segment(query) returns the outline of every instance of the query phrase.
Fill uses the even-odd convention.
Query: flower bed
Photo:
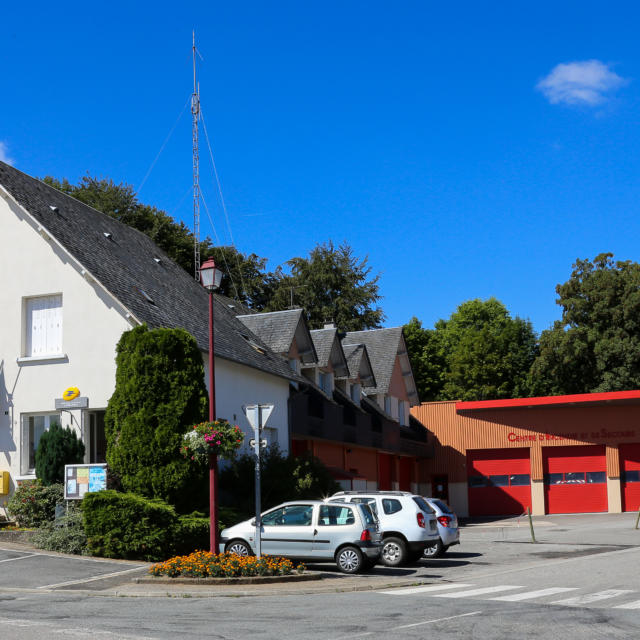
[[[216,555],[206,551],[198,551],[186,556],[178,556],[161,563],[153,564],[148,571],[153,576],[200,578],[223,578],[265,576],[279,576],[290,575],[295,572],[302,573],[305,569],[304,565],[295,565],[289,560],[284,558],[272,556],[263,556],[259,558],[226,553]]]

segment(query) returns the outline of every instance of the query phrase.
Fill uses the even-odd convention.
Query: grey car
[[[367,505],[339,503],[328,504],[323,501],[302,500],[282,504],[262,514],[261,547],[262,554],[294,558],[311,562],[334,561],[343,573],[357,573],[373,566],[381,555],[382,539],[376,517]],[[220,551],[245,555],[255,555],[255,520],[246,520],[221,532]]]
[[[441,556],[448,550],[450,546],[460,544],[460,532],[456,515],[442,499],[432,498],[425,497],[424,499],[435,512],[438,528],[439,538],[435,543],[425,548],[424,553],[424,557],[429,558],[436,558]]]

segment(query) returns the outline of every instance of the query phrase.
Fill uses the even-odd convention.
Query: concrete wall
[[[249,441],[253,436],[253,431],[242,410],[242,405],[257,404],[275,404],[274,409],[268,421],[265,436],[270,445],[276,443],[284,454],[289,452],[289,432],[288,411],[289,381],[231,361],[215,358],[215,377],[217,417],[226,419],[240,426],[247,435],[241,452],[249,451]],[[205,361],[205,378],[208,389],[208,365]]]
[[[0,469],[10,470],[13,487],[26,470],[21,462],[21,418],[23,414],[40,412],[51,413],[55,412],[55,398],[61,398],[66,387],[75,386],[89,399],[89,408],[105,408],[113,389],[115,374],[115,345],[123,331],[132,327],[125,317],[126,311],[97,285],[82,275],[80,266],[53,241],[45,239],[37,230],[37,225],[15,205],[0,197],[0,227],[2,231],[2,250],[0,254],[0,287],[3,313],[0,322]],[[55,359],[43,359],[18,363],[17,359],[24,355],[22,351],[25,331],[24,297],[61,294],[63,308],[62,357]],[[82,410],[61,414],[61,423],[83,432]]]

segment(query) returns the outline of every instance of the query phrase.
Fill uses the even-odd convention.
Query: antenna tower
[[[196,58],[195,31],[193,31],[193,44],[192,48],[193,58],[193,92],[191,100],[192,124],[193,164],[193,207],[194,225],[193,229],[194,241],[194,277],[198,282],[200,277],[200,199],[199,170],[199,151],[198,128],[198,122],[200,118],[200,109],[199,86],[196,81]]]

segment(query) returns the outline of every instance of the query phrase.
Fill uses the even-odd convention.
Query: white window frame
[[[33,455],[34,465],[31,467],[32,451],[32,445],[31,430],[32,425],[34,429],[34,441],[36,425],[29,422],[32,420],[34,424],[36,418],[44,418],[42,427],[44,427],[37,437],[38,442],[43,432],[48,430],[52,423],[56,423],[61,424],[61,417],[59,412],[33,412],[35,413],[21,414],[21,471],[22,475],[35,475],[35,452],[37,445],[33,448]]]
[[[63,300],[62,293],[43,296],[27,297],[23,298],[23,330],[21,356],[17,362],[39,360],[57,359],[66,357],[63,351]]]

